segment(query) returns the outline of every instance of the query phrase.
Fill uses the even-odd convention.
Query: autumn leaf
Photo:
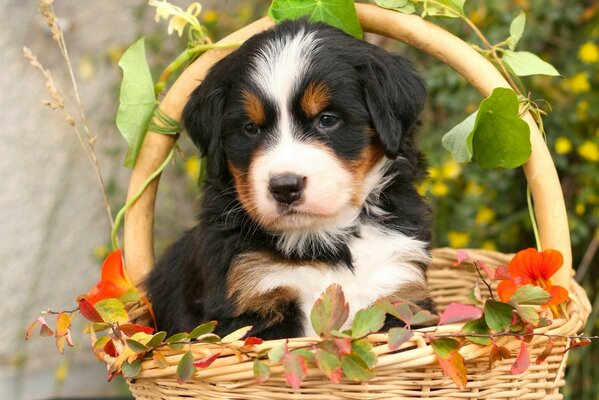
[[[261,344],[263,343],[263,340],[259,338],[251,336],[245,339],[243,347],[248,347]]]
[[[535,362],[537,365],[542,363],[550,355],[552,351],[554,346],[554,342],[552,338],[549,338],[547,344],[546,348],[543,351],[537,358]]]
[[[42,315],[36,320],[41,324],[40,328],[39,335],[43,337],[50,337],[54,335],[54,331],[50,328],[45,319]]]
[[[319,368],[326,377],[332,382],[338,384],[340,383],[342,378],[343,374],[341,366],[341,362],[337,356],[329,352],[323,350],[319,350],[316,354],[316,362]]]
[[[339,353],[342,354],[350,354],[352,350],[352,343],[351,339],[343,338],[334,338],[333,341],[337,348]]]
[[[198,368],[206,368],[210,366],[221,354],[221,352],[219,352],[210,355],[194,362],[193,365]]]
[[[350,354],[341,356],[341,367],[344,375],[350,379],[358,382],[362,382],[367,381],[375,377],[375,375],[373,372],[359,356],[355,354]]]
[[[268,358],[272,361],[276,363],[280,363],[283,358],[284,355],[288,353],[288,350],[287,343],[285,340],[285,342],[278,344],[268,351]]]
[[[388,300],[382,299],[376,303],[384,309],[386,313],[404,322],[406,326],[410,326],[414,315],[413,312],[408,304],[403,302],[398,302],[392,305]]]
[[[30,324],[27,329],[25,335],[25,340],[29,340],[38,324],[40,323],[38,319],[37,319],[30,323]]]
[[[127,324],[130,318],[127,313],[123,304],[120,300],[113,298],[109,298],[98,301],[94,306],[104,322],[112,323]]]
[[[222,344],[223,343],[231,343],[235,341],[243,339],[252,328],[252,326],[247,326],[236,330],[227,335],[221,339]]]
[[[400,327],[391,328],[388,333],[388,346],[390,350],[394,350],[398,349],[401,345],[409,340],[414,334],[412,330],[406,328]]]
[[[136,333],[141,332],[148,334],[152,334],[155,330],[151,327],[140,325],[138,324],[128,323],[119,326],[119,329],[128,336],[132,336]]]
[[[284,369],[284,376],[288,384],[294,389],[300,388],[302,381],[306,377],[307,373],[307,368],[306,363],[304,358],[296,354],[290,353],[286,353],[283,357],[282,361]]]
[[[85,295],[82,295],[77,298],[77,301],[79,306],[79,310],[82,316],[91,322],[101,323],[105,322],[101,316],[91,303],[87,299]]]
[[[590,340],[586,339],[582,339],[578,341],[572,341],[570,346],[564,350],[563,354],[567,353],[570,350],[577,347],[581,347],[589,345],[591,342]]]
[[[470,259],[470,256],[465,250],[459,249],[457,250],[456,251],[456,261],[453,265],[453,266],[457,266],[464,262],[465,261]]]
[[[254,362],[253,368],[254,378],[255,376],[257,382],[259,383],[263,383],[267,381],[270,376],[270,369],[268,365],[268,364],[257,359]]]
[[[183,384],[191,378],[195,372],[194,359],[193,353],[191,351],[187,351],[180,360],[177,367],[176,372],[177,381],[179,384]]]
[[[439,363],[444,371],[454,382],[460,390],[464,390],[466,388],[467,380],[467,368],[464,360],[462,356],[459,352],[460,345],[457,340],[450,338],[441,338],[439,339],[431,340],[431,345]]]
[[[377,359],[376,358],[376,354],[372,351],[373,347],[371,343],[366,339],[361,339],[352,342],[352,353],[358,355],[364,362],[369,368],[373,368],[376,363]]]
[[[520,350],[516,359],[511,368],[511,374],[516,375],[521,374],[527,370],[530,364],[530,358],[528,350],[525,342],[521,340]]]
[[[103,349],[106,354],[112,357],[118,357],[118,353],[116,349],[116,347],[113,340],[108,340],[110,341],[107,341]]]
[[[496,361],[509,358],[510,357],[510,353],[508,349],[504,347],[501,346],[497,346],[494,342],[489,355],[489,370],[491,370],[493,363]]]
[[[320,336],[328,336],[332,330],[339,330],[343,325],[349,316],[349,306],[346,302],[341,286],[337,284],[329,285],[321,296],[314,304],[310,314],[310,320],[315,332]]]
[[[422,326],[430,326],[438,323],[439,317],[427,310],[420,310],[412,317],[411,325]]]
[[[169,367],[168,361],[167,361],[165,356],[161,353],[157,351],[154,351],[152,356],[153,362],[156,367],[160,369],[164,369],[168,367]]]
[[[470,305],[465,305],[457,303],[451,303],[443,312],[440,317],[439,322],[440,325],[450,324],[467,320],[474,320],[479,319],[482,315],[482,311],[477,307]]]

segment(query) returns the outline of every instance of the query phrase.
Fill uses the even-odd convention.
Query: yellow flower
[[[495,251],[497,250],[497,247],[494,241],[490,240],[487,240],[482,243],[481,248],[486,250]]]
[[[201,11],[201,5],[196,2],[192,3],[187,9],[186,11],[172,4],[165,0],[149,0],[149,5],[157,8],[156,9],[155,21],[159,22],[162,17],[165,20],[171,17],[168,27],[168,34],[172,34],[173,31],[177,31],[179,36],[181,36],[186,25],[189,24],[195,29],[199,31],[201,29],[197,17]]]
[[[495,219],[495,213],[492,209],[487,207],[483,207],[478,211],[476,215],[475,220],[477,224],[482,225],[487,224],[491,222]]]
[[[578,58],[583,62],[587,64],[591,64],[599,61],[599,50],[597,46],[592,41],[588,41],[582,45],[579,50],[578,54]]]
[[[437,181],[432,185],[431,192],[432,194],[436,196],[441,197],[447,195],[449,191],[449,187],[443,182],[439,181]]]
[[[429,167],[428,172],[430,178],[435,179],[439,177],[440,176],[440,172],[439,168],[435,167]]]
[[[586,121],[588,119],[588,115],[589,103],[587,100],[582,100],[577,104],[576,109],[576,115],[578,119],[582,122]]]
[[[185,162],[184,166],[185,172],[189,179],[195,181],[197,180],[200,172],[201,164],[200,159],[196,156],[190,156]]]
[[[577,203],[575,207],[575,213],[580,216],[584,214],[586,211],[586,206],[582,203]]]
[[[466,187],[465,192],[467,195],[471,195],[476,196],[481,195],[484,191],[483,187],[480,185],[473,181],[469,181]]]
[[[570,140],[566,137],[561,136],[556,139],[555,144],[555,150],[557,154],[567,154],[571,152],[572,148],[572,144]]]
[[[430,183],[427,181],[423,182],[422,182],[417,185],[416,189],[419,195],[425,197],[430,187]]]
[[[599,162],[599,147],[596,143],[586,140],[578,147],[578,154],[585,159],[592,162]]]
[[[565,83],[567,88],[573,93],[584,93],[590,91],[590,84],[588,74],[585,72],[580,72],[567,79],[566,79]]]
[[[205,12],[203,16],[203,21],[208,24],[214,23],[217,20],[218,16],[217,12],[213,10],[209,10]]]
[[[451,231],[449,231],[447,235],[448,236],[449,246],[456,249],[467,247],[470,237],[469,233],[465,232]]]
[[[459,176],[462,170],[461,166],[454,160],[452,158],[450,161],[445,164],[442,168],[441,173],[444,178],[449,179],[454,179]]]

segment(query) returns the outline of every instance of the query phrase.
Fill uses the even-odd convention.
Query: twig
[[[492,300],[495,300],[492,289],[489,283],[485,280],[480,271],[480,269],[476,260],[472,260],[473,263],[478,274],[480,278],[486,286],[489,292],[490,296]]]

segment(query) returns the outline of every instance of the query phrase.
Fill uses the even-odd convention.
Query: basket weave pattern
[[[130,390],[139,399],[171,399],[189,397],[203,399],[375,399],[383,398],[408,399],[560,399],[559,388],[564,385],[564,370],[566,357],[561,354],[569,344],[567,339],[555,339],[552,354],[540,365],[534,364],[534,360],[545,348],[546,337],[535,337],[528,347],[533,362],[526,372],[519,375],[511,375],[510,369],[514,359],[500,360],[489,370],[489,346],[466,345],[460,351],[468,364],[468,391],[460,392],[450,378],[444,375],[431,349],[421,336],[416,335],[397,351],[388,351],[386,334],[375,334],[368,336],[378,357],[375,379],[365,383],[357,383],[344,379],[341,384],[333,384],[324,377],[317,367],[312,366],[301,388],[295,391],[287,386],[280,366],[271,366],[271,378],[265,384],[259,384],[254,380],[252,359],[240,359],[231,352],[225,352],[210,367],[198,371],[193,380],[183,385],[177,383],[175,374],[177,363],[187,349],[166,351],[165,355],[170,367],[163,369],[156,368],[152,361],[144,361],[139,377],[129,381]],[[453,302],[468,303],[468,296],[478,276],[463,267],[454,267],[455,251],[451,249],[438,249],[433,251],[433,262],[428,275],[430,289],[440,311]],[[582,328],[590,307],[583,290],[572,281],[568,320],[556,319],[552,325],[538,330],[550,334],[572,335]],[[512,256],[481,250],[468,250],[472,257],[484,261],[493,266],[508,263]],[[198,359],[221,349],[210,344],[195,344],[190,346]],[[520,342],[511,338],[500,338],[497,344],[509,348],[514,358]],[[437,333],[458,332],[461,324],[439,326]],[[311,343],[305,338],[290,339],[289,349],[296,348]],[[252,349],[256,352],[263,348],[271,347],[281,341],[267,341]]]

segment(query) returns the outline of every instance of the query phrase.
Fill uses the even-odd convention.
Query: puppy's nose
[[[305,186],[306,177],[291,173],[284,173],[282,174],[273,176],[269,182],[269,190],[275,199],[281,203],[290,204],[300,199]]]

